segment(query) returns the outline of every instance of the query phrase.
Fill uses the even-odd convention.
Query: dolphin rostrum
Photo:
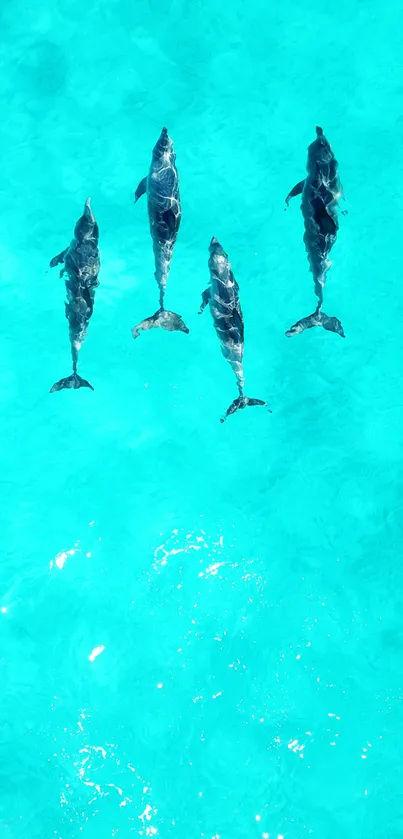
[[[327,273],[331,265],[329,254],[336,240],[338,228],[338,201],[342,194],[338,173],[338,165],[330,145],[321,128],[316,126],[317,138],[308,148],[307,177],[292,189],[286,199],[287,207],[291,198],[302,194],[301,206],[305,227],[304,241],[314,282],[315,294],[318,300],[317,308],[314,313],[300,320],[292,326],[285,334],[290,337],[312,327],[319,326],[345,337],[341,321],[336,317],[329,317],[322,311],[324,287]]]
[[[98,225],[91,209],[90,198],[86,199],[83,214],[75,225],[74,237],[69,247],[53,258],[50,263],[50,267],[54,267],[59,264],[64,264],[59,276],[67,275],[65,282],[67,297],[65,308],[66,317],[69,323],[69,330],[73,367],[73,374],[62,379],[54,384],[50,392],[58,391],[67,388],[74,388],[87,387],[93,390],[92,385],[77,374],[78,356],[81,346],[86,336],[87,327],[93,312],[95,291],[99,284],[98,277],[100,266],[100,260],[98,247],[99,233]]]
[[[151,316],[145,319],[132,329],[133,338],[137,338],[142,330],[160,327],[168,331],[190,332],[181,316],[164,308],[165,291],[174,247],[181,222],[181,210],[178,173],[176,167],[176,159],[172,141],[165,126],[153,150],[151,164],[148,176],[139,183],[135,193],[135,202],[147,192],[149,221],[155,260],[155,276],[159,290],[159,309]]]
[[[208,263],[210,274],[210,285],[202,294],[200,314],[209,303],[214,326],[221,345],[221,350],[223,355],[229,363],[236,377],[239,392],[239,396],[234,400],[220,421],[224,422],[228,416],[245,407],[259,405],[264,407],[267,403],[261,400],[245,397],[244,392],[243,353],[244,351],[244,322],[239,297],[239,286],[232,272],[228,257],[217,239],[213,237],[210,243],[209,250],[210,255]]]

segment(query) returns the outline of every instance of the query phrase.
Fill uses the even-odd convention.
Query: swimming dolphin
[[[183,321],[181,316],[164,308],[164,301],[167,282],[173,251],[180,225],[181,213],[178,173],[176,167],[176,159],[172,141],[168,135],[168,129],[164,127],[154,148],[148,177],[142,179],[135,192],[135,203],[147,191],[149,220],[155,260],[155,276],[159,289],[159,300],[160,308],[151,316],[145,319],[132,329],[133,338],[137,338],[141,330],[148,330],[155,327],[161,327],[168,331],[181,331],[189,334],[189,330]]]
[[[318,305],[314,313],[302,319],[292,326],[285,334],[290,337],[318,325],[345,338],[343,326],[338,318],[328,316],[322,311],[324,286],[327,272],[331,265],[329,254],[335,242],[338,229],[338,201],[342,194],[337,169],[338,165],[330,145],[323,133],[322,128],[316,126],[316,140],[308,147],[307,177],[293,188],[286,199],[287,207],[291,198],[302,194],[301,206],[305,227],[304,241],[313,278]]]
[[[92,385],[77,374],[78,355],[85,337],[88,324],[93,312],[95,291],[99,284],[98,275],[100,268],[100,260],[98,247],[99,233],[98,226],[90,206],[90,198],[87,198],[82,216],[76,223],[73,239],[70,246],[51,260],[50,268],[62,263],[64,264],[59,276],[67,275],[65,282],[67,294],[67,300],[65,306],[66,317],[69,322],[69,333],[73,365],[73,374],[62,379],[54,384],[50,392],[58,391],[67,388],[74,388],[87,387],[93,390]]]
[[[244,396],[243,354],[244,348],[244,322],[239,297],[239,286],[232,272],[228,257],[217,239],[213,237],[210,243],[209,250],[210,255],[208,263],[210,274],[210,286],[203,292],[200,315],[209,302],[215,329],[221,345],[221,350],[236,376],[239,395],[232,403],[220,421],[224,422],[228,416],[247,406],[266,405],[264,401]]]

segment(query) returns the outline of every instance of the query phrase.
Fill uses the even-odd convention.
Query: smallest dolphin
[[[67,298],[65,305],[65,314],[69,324],[69,334],[71,349],[73,371],[71,375],[61,379],[52,386],[50,393],[66,389],[86,387],[94,390],[93,386],[79,375],[77,371],[79,353],[87,332],[87,328],[93,313],[96,289],[99,285],[98,277],[100,268],[100,259],[98,246],[99,238],[99,229],[90,204],[90,198],[86,198],[83,214],[75,224],[74,237],[69,246],[50,261],[50,268],[62,264],[60,276],[66,275],[65,283]]]
[[[245,396],[244,391],[243,355],[244,349],[244,324],[239,295],[239,286],[232,272],[228,257],[217,239],[213,237],[210,243],[208,264],[210,272],[210,286],[203,292],[201,308],[199,314],[203,312],[204,308],[209,304],[216,332],[220,342],[222,354],[229,363],[236,377],[239,395],[228,408],[224,416],[219,419],[222,424],[229,415],[248,406],[266,406],[267,402]]]

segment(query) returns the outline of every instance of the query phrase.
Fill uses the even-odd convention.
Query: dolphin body
[[[135,202],[147,192],[149,221],[155,260],[155,278],[158,284],[160,308],[151,316],[145,319],[132,329],[133,339],[137,338],[142,330],[160,327],[168,331],[178,331],[190,333],[181,316],[164,308],[165,293],[174,247],[181,222],[181,210],[178,173],[176,167],[176,159],[172,141],[165,126],[153,150],[151,164],[148,176],[142,179],[135,192]]]
[[[98,247],[99,235],[98,225],[91,209],[90,198],[87,198],[82,215],[75,225],[74,237],[69,247],[53,258],[50,263],[50,267],[54,267],[59,264],[64,264],[59,276],[67,275],[65,282],[67,294],[67,300],[65,306],[66,317],[69,323],[69,333],[73,365],[73,374],[60,380],[53,385],[50,392],[58,391],[67,388],[74,388],[87,387],[93,390],[92,385],[77,374],[78,356],[81,346],[86,336],[87,327],[93,312],[95,291],[99,284],[98,277],[100,266],[100,260]]]
[[[338,201],[342,194],[338,173],[338,165],[330,145],[321,128],[316,126],[317,138],[308,148],[307,177],[293,188],[286,198],[287,207],[291,198],[302,194],[301,207],[305,226],[304,241],[314,282],[315,294],[318,300],[317,308],[313,314],[299,320],[285,334],[290,337],[312,327],[319,326],[345,337],[341,321],[336,317],[329,317],[322,311],[324,286],[327,272],[332,264],[328,258],[336,239],[338,228]]]
[[[209,250],[210,255],[208,263],[210,274],[210,286],[203,292],[201,308],[199,314],[203,312],[204,308],[209,304],[216,332],[220,342],[222,354],[229,363],[236,377],[239,392],[239,396],[234,400],[220,421],[223,423],[228,416],[247,406],[267,406],[265,401],[244,396],[243,354],[244,350],[244,324],[239,295],[239,286],[232,272],[228,257],[217,239],[213,237],[210,243]]]

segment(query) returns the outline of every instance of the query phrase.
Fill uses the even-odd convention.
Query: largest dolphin
[[[148,203],[148,211],[155,262],[155,277],[159,290],[159,309],[151,316],[145,319],[132,329],[133,338],[137,338],[142,330],[160,327],[168,331],[177,331],[190,332],[180,316],[172,311],[166,310],[164,306],[165,294],[172,256],[181,221],[181,210],[178,173],[176,167],[176,158],[172,141],[165,126],[153,150],[149,174],[140,181],[135,193],[135,203],[143,194],[147,193]]]
[[[324,135],[321,127],[316,126],[316,140],[308,147],[307,176],[294,187],[286,198],[287,206],[291,197],[302,194],[301,208],[305,226],[304,241],[314,282],[315,294],[318,300],[317,308],[314,313],[300,320],[286,332],[286,336],[290,337],[312,327],[319,326],[345,337],[341,321],[335,316],[330,317],[322,311],[324,287],[327,273],[331,265],[329,254],[336,240],[338,228],[338,201],[342,193],[338,172],[338,165],[329,142]]]
[[[50,267],[54,267],[59,264],[64,264],[59,276],[67,275],[65,282],[67,297],[65,308],[66,317],[69,323],[69,333],[73,366],[73,373],[69,376],[60,380],[53,385],[50,392],[54,392],[67,388],[74,388],[87,387],[93,390],[92,385],[86,380],[80,377],[77,372],[78,356],[82,344],[85,338],[88,324],[93,312],[95,291],[99,284],[98,277],[100,266],[100,260],[98,247],[99,233],[98,225],[91,209],[90,198],[87,198],[82,215],[75,225],[74,237],[69,247],[53,258],[50,263]]]

